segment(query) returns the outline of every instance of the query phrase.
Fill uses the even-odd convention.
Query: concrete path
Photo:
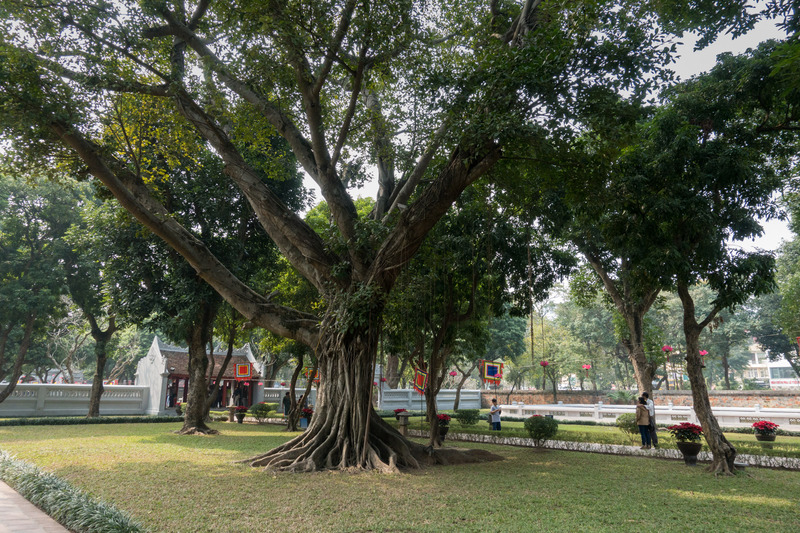
[[[6,484],[0,481],[0,533],[64,533],[69,531],[20,495]]]

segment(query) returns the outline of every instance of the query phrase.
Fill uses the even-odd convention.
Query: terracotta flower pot
[[[697,455],[702,449],[702,442],[678,441],[677,446],[684,456],[684,461],[687,466],[697,466]]]

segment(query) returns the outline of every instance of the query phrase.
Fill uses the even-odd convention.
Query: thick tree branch
[[[401,205],[405,205],[411,196],[431,162],[437,151],[440,147],[449,123],[446,119],[435,133],[432,140],[426,151],[417,163],[411,174],[402,187],[397,187],[390,198],[390,206],[383,221],[386,222],[388,216]]]
[[[415,254],[427,234],[446,212],[463,190],[490,170],[503,154],[501,148],[490,142],[482,150],[458,148],[451,154],[450,162],[441,173],[400,216],[397,224],[385,241],[371,266],[370,281],[375,281],[385,289],[391,288],[401,269]]]
[[[273,304],[255,292],[233,275],[210,251],[206,246],[171,217],[163,206],[153,198],[143,183],[123,169],[114,170],[102,156],[99,148],[91,142],[85,139],[74,129],[53,119],[48,126],[67,146],[73,149],[88,167],[90,173],[103,183],[126,209],[144,225],[184,257],[203,279],[244,316],[254,323],[278,335],[296,340],[312,347],[316,345],[318,322],[317,318],[290,308]]]
[[[180,112],[190,121],[219,154],[225,163],[225,171],[234,181],[245,195],[265,230],[293,265],[311,282],[322,291],[326,283],[335,282],[331,274],[331,267],[338,262],[337,258],[326,251],[323,241],[300,217],[285,206],[263,182],[257,174],[243,158],[222,129],[216,125],[188,95],[182,93],[177,99]]]

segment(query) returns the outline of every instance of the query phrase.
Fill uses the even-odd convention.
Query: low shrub
[[[80,417],[48,417],[26,418],[19,418],[0,420],[0,426],[50,425],[76,425],[99,424],[126,423],[168,423],[183,422],[184,418],[180,416],[105,416],[92,418]]]
[[[617,417],[616,424],[617,428],[627,436],[633,446],[636,442],[636,436],[639,435],[639,429],[636,423],[636,415],[633,413],[625,413]]]
[[[526,420],[524,424],[526,430],[537,447],[541,446],[548,440],[553,438],[556,434],[558,430],[558,423],[555,419],[538,415],[534,415]]]
[[[52,474],[41,471],[34,465],[14,458],[5,452],[0,451],[0,479],[9,485],[21,495],[71,531],[92,531],[114,533],[135,533],[147,531],[127,514],[106,503],[95,500],[91,496]]]
[[[269,414],[273,410],[270,408],[270,404],[263,402],[255,404],[250,407],[249,414],[255,418],[258,423],[262,423],[267,419]]]
[[[461,426],[468,427],[477,424],[480,418],[480,410],[476,409],[459,409],[454,411],[454,417],[457,419]]]

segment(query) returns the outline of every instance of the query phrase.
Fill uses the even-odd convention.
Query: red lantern
[[[457,374],[457,372],[456,371],[453,371],[449,372],[449,374],[451,377],[455,377]]]

